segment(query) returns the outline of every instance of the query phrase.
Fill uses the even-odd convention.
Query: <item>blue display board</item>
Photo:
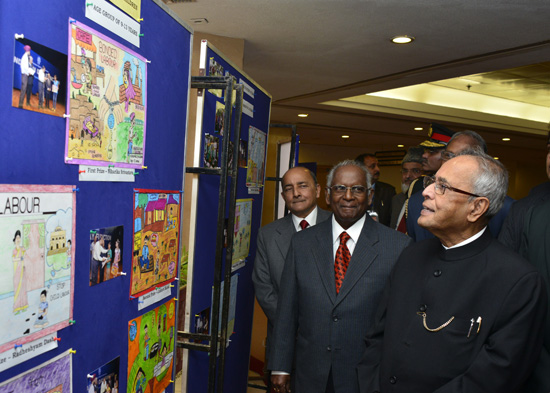
[[[160,0],[141,0],[142,12],[140,47],[135,46],[85,17],[87,1],[59,0],[52,2],[32,0],[23,4],[12,1],[0,1],[0,84],[0,131],[2,138],[0,145],[0,184],[31,184],[76,185],[76,234],[72,244],[75,249],[74,304],[74,324],[59,331],[58,348],[40,355],[0,373],[1,382],[45,362],[71,348],[77,352],[73,355],[73,392],[84,392],[88,383],[87,374],[115,358],[120,357],[120,393],[127,390],[126,378],[128,366],[128,322],[158,307],[162,301],[138,311],[138,300],[129,300],[130,274],[118,277],[94,286],[90,286],[90,229],[124,226],[123,267],[131,267],[134,189],[182,190],[189,91],[192,30],[174,16]],[[66,119],[12,106],[14,58],[21,50],[15,46],[14,34],[24,34],[25,38],[67,55],[69,18],[86,24],[106,36],[131,49],[151,62],[147,68],[147,146],[144,169],[139,171],[134,182],[117,182],[79,181],[79,165],[64,164]],[[176,296],[177,287],[173,287],[167,300]],[[66,89],[68,82],[65,75],[62,80],[62,89]],[[174,385],[170,384],[165,392],[174,392]]]
[[[251,278],[256,248],[256,238],[261,221],[263,194],[263,187],[258,187],[259,191],[250,191],[246,184],[248,168],[238,167],[237,199],[252,199],[249,252],[244,265],[234,271],[233,275],[238,274],[237,299],[232,299],[236,306],[233,331],[227,331],[231,341],[226,351],[224,385],[224,392],[246,392],[254,302],[254,292]],[[211,307],[216,241],[216,231],[224,225],[224,219],[217,216],[220,175],[200,175],[197,199],[197,214],[196,237],[193,266],[193,277],[191,305],[191,316],[200,315]],[[201,64],[205,66],[205,75],[225,76],[227,72],[235,78],[237,83],[244,83],[243,106],[241,138],[248,147],[250,126],[265,134],[265,143],[263,147],[264,161],[269,122],[271,103],[271,96],[255,82],[229,61],[211,45],[204,41],[201,50]],[[222,140],[227,137],[227,126],[221,136],[220,125],[216,123],[216,113],[224,104],[222,92],[208,90],[203,93],[204,106],[197,109],[203,114],[197,117],[202,119],[198,138],[201,142],[201,166],[208,166],[207,161],[213,164],[216,159],[220,163]],[[188,392],[198,393],[207,391],[208,373],[208,353],[190,350],[189,355],[188,382]],[[204,147],[213,137],[218,138],[219,151],[213,154]],[[257,168],[256,176],[263,184],[265,175],[265,168]],[[190,331],[195,332],[197,327],[192,326]],[[233,141],[236,150],[238,141]]]

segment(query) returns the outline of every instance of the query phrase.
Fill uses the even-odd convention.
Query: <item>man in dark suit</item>
[[[390,184],[379,181],[380,175],[380,169],[378,165],[378,160],[374,154],[362,154],[356,158],[356,161],[364,164],[367,168],[371,176],[372,188],[372,194],[370,203],[368,210],[377,214],[378,222],[388,226],[390,225],[391,211],[391,205],[392,199],[396,192],[395,188]]]
[[[254,263],[252,278],[257,299],[268,319],[268,325],[266,345],[266,359],[268,358],[271,345],[273,328],[275,320],[280,282],[285,260],[292,236],[303,229],[310,227],[329,218],[330,212],[317,208],[317,200],[320,194],[320,187],[314,174],[306,168],[296,167],[288,170],[282,178],[282,196],[290,214],[263,227],[259,231],[257,239],[257,251]]]
[[[540,353],[547,302],[543,281],[534,267],[493,238],[488,227],[489,219],[499,211],[508,187],[508,175],[503,165],[479,150],[466,152],[444,163],[434,177],[425,177],[424,208],[418,222],[437,237],[411,245],[403,252],[390,276],[371,331],[366,338],[367,349],[358,368],[358,375],[362,393],[386,392],[443,393],[510,393],[519,391],[532,371]]]
[[[355,369],[365,348],[363,338],[371,324],[383,287],[395,261],[401,252],[410,242],[409,238],[374,221],[366,214],[368,206],[369,173],[363,164],[351,160],[338,163],[327,176],[326,201],[333,211],[333,217],[310,229],[297,233],[292,239],[281,280],[273,344],[267,367],[273,371],[272,380],[275,392],[286,393],[290,388],[290,376],[281,373],[290,373],[295,359],[295,393],[320,393],[325,392],[358,393],[358,385]]]

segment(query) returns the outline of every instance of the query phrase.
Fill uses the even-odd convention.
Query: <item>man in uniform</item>
[[[389,279],[372,329],[367,335],[365,352],[358,371],[362,393],[384,392],[493,393],[519,392],[534,367],[541,349],[547,301],[542,279],[534,267],[494,239],[487,230],[488,221],[501,208],[508,186],[508,175],[502,164],[478,150],[451,159],[443,165],[434,177],[425,177],[424,204],[419,223],[437,237],[412,245],[401,255]]]
[[[422,165],[423,160],[422,156],[423,152],[423,148],[419,146],[415,146],[410,148],[408,152],[402,160],[401,169],[401,177],[402,175],[401,188],[402,192],[396,195],[392,198],[390,228],[399,230],[404,233],[406,232],[405,222],[403,218],[404,214],[404,204],[408,197],[408,193],[407,192],[412,182],[423,174]],[[403,224],[399,226],[398,224]]]

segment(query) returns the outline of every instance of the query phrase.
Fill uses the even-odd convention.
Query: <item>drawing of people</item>
[[[145,351],[145,355],[144,360],[148,360],[149,358],[149,344],[150,338],[148,334],[148,326],[146,325],[144,325],[144,335]]]
[[[13,241],[15,246],[12,254],[12,258],[14,269],[13,283],[14,289],[14,300],[13,313],[16,315],[27,310],[28,306],[27,291],[27,283],[26,270],[24,264],[24,258],[25,250],[21,245],[21,233],[19,229],[15,233]]]
[[[133,111],[130,115],[130,126],[128,138],[128,145],[127,162],[129,162],[130,155],[132,154],[133,150],[133,140],[135,136],[134,131],[135,121],[135,114]]]
[[[99,134],[99,130],[98,129],[92,121],[91,117],[87,116],[83,122],[83,131],[84,131],[90,134],[91,138],[95,137]]]
[[[115,242],[115,246],[114,259],[113,264],[111,268],[111,276],[114,277],[118,276],[119,268],[119,264],[121,260],[121,256],[120,241],[118,238]]]
[[[154,274],[158,276],[160,264],[160,251],[158,248],[157,250],[155,262],[155,267]]]
[[[144,244],[142,248],[142,256],[140,259],[140,264],[143,269],[146,265],[146,269],[149,269],[150,262],[149,261],[149,249],[148,245],[149,237],[145,236],[144,240]]]
[[[123,77],[123,81],[125,88],[125,112],[128,112],[130,100],[135,98],[136,95],[132,81],[131,72],[131,65],[129,61],[124,62]]]
[[[86,90],[89,92],[91,92],[92,79],[92,64],[90,59],[86,57],[85,62],[85,68],[86,76],[85,74],[86,82]]]
[[[144,371],[140,368],[139,368],[136,376],[135,385],[135,393],[143,393],[146,387],[147,381]]]
[[[46,327],[49,323],[47,318],[48,308],[47,295],[47,291],[43,290],[40,295],[40,299],[38,316],[34,324],[34,328],[42,328]]]
[[[69,240],[67,240],[67,249],[66,253],[67,257],[66,268],[68,268],[71,266],[72,260],[72,242],[69,238]]]

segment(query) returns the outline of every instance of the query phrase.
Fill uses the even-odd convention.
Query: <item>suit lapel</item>
[[[367,214],[366,220],[355,248],[340,291],[337,297],[335,306],[343,300],[366,272],[370,267],[378,255],[375,247],[374,246],[378,241],[378,233],[376,229],[376,225]]]
[[[277,237],[274,239],[281,254],[284,261],[289,248],[292,236],[297,232],[293,224],[292,217],[290,213],[281,221],[281,225],[277,229]]]
[[[332,220],[328,220],[318,225],[322,226],[323,230],[318,232],[316,235],[316,241],[312,249],[313,257],[317,267],[323,285],[332,303],[334,304],[336,297],[336,291],[334,273],[334,267],[332,237]]]

